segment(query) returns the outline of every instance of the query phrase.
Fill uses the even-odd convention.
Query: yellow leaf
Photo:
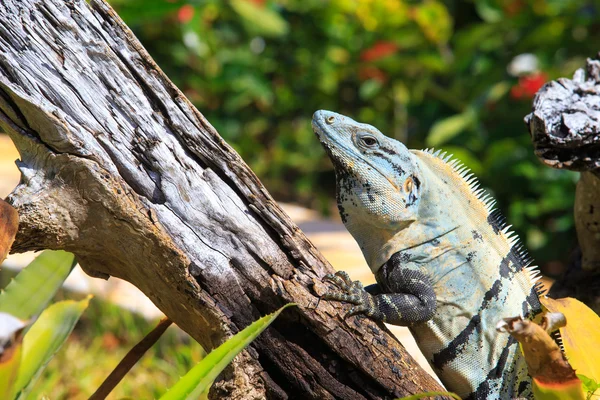
[[[559,347],[550,336],[546,330],[550,325],[564,325],[564,318],[562,314],[557,314],[545,313],[542,317],[541,325],[518,316],[519,317],[505,318],[499,322],[496,328],[499,332],[506,332],[519,341],[528,369],[529,374],[540,382],[555,386],[573,381],[578,381],[575,372],[566,360],[562,352]]]
[[[564,314],[557,313],[543,313],[541,320],[541,325],[520,317],[506,318],[499,322],[496,329],[501,332],[507,332],[519,341],[529,372],[533,379],[533,391],[535,400],[585,400],[582,383],[558,346],[548,333],[557,326],[563,326],[565,322]]]
[[[566,327],[561,328],[560,331],[568,361],[575,370],[577,374],[582,374],[600,383],[600,318],[597,314],[584,304],[577,300],[572,298],[557,299],[545,298],[541,298],[542,305],[547,308],[550,312],[559,312],[565,315],[567,323]]]

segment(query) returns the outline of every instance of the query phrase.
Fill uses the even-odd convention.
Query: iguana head
[[[385,136],[373,126],[356,122],[350,118],[330,111],[320,110],[313,115],[312,127],[332,161],[335,169],[337,184],[337,199],[339,211],[345,225],[365,251],[364,245],[375,228],[379,231],[397,232],[416,219],[420,198],[421,182],[419,178],[420,172],[413,156],[403,144]]]

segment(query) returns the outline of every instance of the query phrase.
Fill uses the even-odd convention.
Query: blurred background
[[[313,111],[320,109],[332,110],[373,125],[412,148],[436,147],[447,150],[468,165],[493,196],[546,275],[557,276],[562,271],[576,242],[572,213],[577,173],[548,169],[536,160],[523,118],[530,110],[534,94],[545,82],[572,74],[600,50],[600,2],[587,0],[472,0],[468,1],[348,0],[108,0],[160,66],[251,167],[278,201],[299,205],[316,211],[289,205],[285,208],[336,268],[355,270],[352,277],[367,282],[372,278],[355,244],[336,220],[334,170],[309,126]],[[133,344],[140,340],[158,321],[156,311],[142,311],[145,299],[129,294],[113,278],[107,282],[118,289],[96,289],[84,285],[79,291],[101,293],[91,304],[65,348],[53,359],[33,396],[49,395],[53,399],[87,398]],[[152,398],[160,395],[203,356],[200,346],[180,331],[171,329],[116,390],[114,397]],[[13,161],[18,157],[6,136],[0,134],[0,196],[6,196],[19,180]],[[114,302],[137,310],[134,314],[108,303]],[[10,278],[0,275],[0,287]]]
[[[572,209],[576,174],[544,167],[535,159],[523,118],[530,110],[533,95],[546,81],[569,76],[600,50],[600,3],[587,0],[473,0],[469,1],[347,0],[207,0],[187,1],[165,0],[111,0],[112,5],[166,73],[248,163],[277,200],[302,204],[327,215],[337,214],[334,204],[334,175],[332,167],[311,130],[310,119],[316,109],[332,110],[373,125],[412,148],[436,147],[446,149],[467,164],[498,201],[499,206],[545,272],[554,275],[559,273],[575,242]]]

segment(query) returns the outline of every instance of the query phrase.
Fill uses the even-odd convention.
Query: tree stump
[[[543,163],[553,168],[568,169],[582,172],[576,190],[574,216],[580,250],[576,251],[574,258],[564,276],[555,283],[548,294],[552,297],[576,297],[600,314],[600,60],[588,58],[585,69],[576,70],[572,80],[562,78],[547,84],[540,89],[534,100],[532,113],[525,118],[533,141],[535,153]]]
[[[318,299],[327,288],[320,279],[333,269],[272,199],[254,174],[156,65],[134,36],[109,6],[100,0],[5,0],[0,3],[0,127],[9,134],[20,152],[21,181],[7,200],[18,209],[21,224],[12,252],[47,249],[64,249],[75,253],[83,269],[93,277],[121,277],[141,289],[166,315],[209,350],[261,316],[291,301],[299,305],[284,312],[279,319],[236,359],[210,393],[215,398],[381,399],[442,388],[416,364],[384,326],[358,316],[343,320],[348,307]]]

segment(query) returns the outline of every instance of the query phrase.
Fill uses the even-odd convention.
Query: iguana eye
[[[326,123],[331,125],[335,121],[335,117],[333,116],[331,116],[326,119]]]
[[[371,136],[365,136],[361,138],[360,139],[361,143],[368,147],[373,147],[377,145],[378,144],[377,139]]]

